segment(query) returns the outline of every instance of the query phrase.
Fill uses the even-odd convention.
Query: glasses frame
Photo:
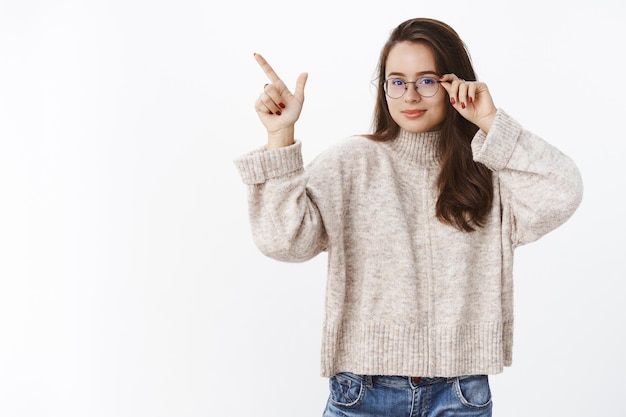
[[[397,77],[393,77],[385,79],[382,83],[382,87],[385,93],[389,98],[394,99],[399,99],[403,97],[408,89],[408,84],[414,84],[414,89],[421,97],[425,98],[429,98],[435,96],[438,92],[441,81],[436,78],[437,77],[431,76],[426,76],[418,78],[416,81],[411,82],[402,80],[402,79]],[[431,79],[437,82],[437,88],[433,94],[429,95],[425,95],[419,92],[419,88],[417,83],[424,79]],[[387,87],[387,83],[391,80],[398,80],[404,82],[404,91],[401,95],[397,97],[393,97],[389,95]]]

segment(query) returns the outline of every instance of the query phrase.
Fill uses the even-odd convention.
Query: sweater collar
[[[425,166],[435,166],[439,165],[440,159],[438,155],[438,144],[440,136],[440,131],[413,133],[403,130],[401,130],[398,136],[394,139],[388,142],[392,150],[397,154],[399,158],[414,164]]]

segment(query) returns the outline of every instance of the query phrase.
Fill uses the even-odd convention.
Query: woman
[[[321,359],[321,374],[330,378],[330,395],[324,416],[490,416],[492,405],[487,375],[498,373],[512,362],[513,308],[512,266],[514,248],[533,241],[564,223],[578,207],[582,196],[582,181],[576,165],[561,152],[521,126],[505,112],[495,106],[486,84],[477,81],[465,45],[453,29],[438,20],[411,19],[396,27],[380,54],[377,97],[372,134],[346,139],[303,168],[300,142],[294,142],[294,126],[301,112],[307,75],[299,76],[293,95],[261,55],[254,55],[270,80],[254,106],[268,133],[268,145],[236,160],[243,181],[249,185],[250,219],[254,240],[263,253],[279,260],[293,262],[305,261],[324,251],[328,251],[328,276]]]

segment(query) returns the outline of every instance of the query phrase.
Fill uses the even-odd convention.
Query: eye
[[[405,82],[400,79],[391,79],[390,81],[389,79],[390,85],[400,87],[404,86]]]
[[[419,85],[427,86],[437,84],[437,80],[431,77],[426,77],[419,79],[418,82]]]

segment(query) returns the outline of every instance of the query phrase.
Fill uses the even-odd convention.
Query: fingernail
[[[279,103],[279,106],[284,109],[285,108],[285,104],[283,103]]]
[[[450,100],[450,102],[453,106],[456,102],[455,100],[454,97],[451,97]]]
[[[277,111],[276,114],[280,116],[281,115],[281,111]]]
[[[465,109],[466,107],[465,103],[463,101],[461,104],[462,109]]]
[[[469,97],[469,103],[473,103],[473,98],[471,97]]]

